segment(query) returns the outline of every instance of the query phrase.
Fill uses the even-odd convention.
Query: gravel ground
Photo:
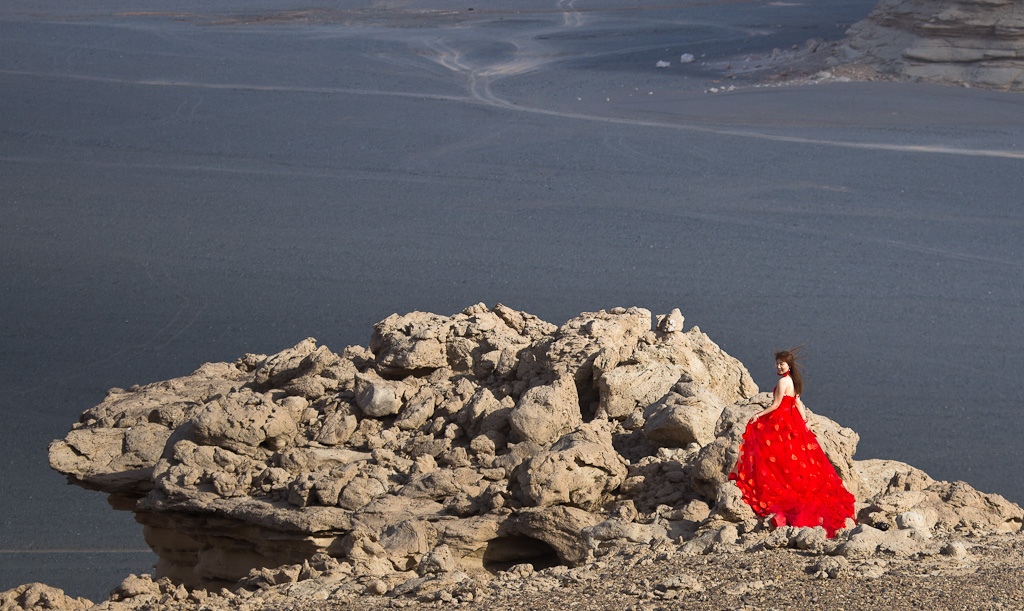
[[[845,563],[838,558],[789,549],[748,552],[719,552],[702,556],[685,556],[672,549],[653,550],[638,547],[575,569],[557,567],[527,575],[528,570],[510,571],[489,582],[463,589],[445,590],[420,595],[420,599],[356,596],[343,600],[313,601],[282,598],[239,607],[291,609],[297,611],[331,609],[460,608],[492,611],[570,609],[582,611],[683,609],[692,611],[814,609],[849,611],[885,609],[1024,609],[1024,586],[1020,577],[1024,566],[1024,538],[1021,534],[961,539],[970,553],[965,557],[925,555],[910,558],[878,557]],[[822,564],[842,565],[833,579],[820,570]]]

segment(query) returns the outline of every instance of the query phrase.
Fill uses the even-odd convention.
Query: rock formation
[[[856,62],[870,65],[882,73],[897,77],[1019,91],[1024,90],[1024,5],[1014,0],[881,0],[869,17],[850,28],[845,44],[840,49],[839,58],[842,63]]]
[[[937,482],[907,464],[882,460],[854,461],[858,435],[819,415],[809,420],[830,459],[859,502],[858,527],[827,543],[819,529],[765,529],[728,480],[746,419],[771,401],[769,393],[759,393],[748,372],[695,326],[685,332],[679,311],[653,319],[650,311],[634,308],[584,313],[558,327],[511,308],[478,304],[450,317],[418,312],[387,318],[375,326],[369,348],[349,346],[337,354],[309,339],[272,356],[247,354],[234,363],[205,364],[188,377],[108,392],[106,400],[84,413],[67,436],[50,444],[50,464],[76,484],[108,493],[115,507],[133,511],[158,559],[155,581],[145,577],[127,579],[111,600],[198,600],[223,587],[236,592],[270,591],[285,584],[307,583],[310,596],[341,596],[343,592],[420,596],[452,596],[499,575],[578,566],[622,547],[673,544],[686,554],[728,549],[816,548],[845,559],[878,553],[912,554],[928,544],[934,532],[1018,532],[1024,511],[997,495],[982,494],[962,483]]]
[[[91,602],[82,598],[73,598],[65,594],[62,590],[40,583],[29,583],[0,593],[0,609],[4,610],[25,609],[63,611],[83,611],[93,606]]]

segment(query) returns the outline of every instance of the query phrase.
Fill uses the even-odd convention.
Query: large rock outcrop
[[[77,484],[109,493],[116,507],[133,511],[159,561],[149,597],[182,597],[176,587],[262,589],[318,578],[336,590],[397,594],[465,588],[505,569],[525,572],[557,565],[575,566],[616,546],[675,542],[690,552],[734,545],[738,538],[769,536],[728,481],[746,419],[770,401],[770,394],[759,392],[744,367],[695,327],[684,331],[680,312],[656,318],[639,307],[584,313],[559,327],[506,307],[477,305],[451,317],[417,312],[391,316],[375,326],[369,348],[348,347],[337,354],[309,339],[274,355],[246,355],[233,363],[206,364],[188,377],[110,392],[101,404],[85,412],[67,436],[50,444],[50,464]],[[1020,529],[1022,509],[998,496],[981,494],[963,483],[936,482],[902,462],[853,460],[858,435],[825,418],[811,415],[810,424],[840,475],[858,498],[861,522],[899,532],[1006,531]],[[873,527],[851,549],[864,550],[875,544]]]
[[[869,17],[853,26],[839,52],[840,62],[856,62],[870,65],[882,73],[897,77],[1019,91],[1024,90],[1024,5],[1014,0],[881,0]]]

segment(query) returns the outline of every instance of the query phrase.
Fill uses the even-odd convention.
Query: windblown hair
[[[786,362],[789,366],[790,372],[790,376],[794,384],[794,391],[797,396],[801,395],[803,389],[801,367],[797,360],[802,347],[795,347],[788,350],[779,351],[775,353],[775,360]]]

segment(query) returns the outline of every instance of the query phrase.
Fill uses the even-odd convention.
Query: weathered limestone
[[[183,587],[270,591],[287,585],[332,597],[342,592],[431,596],[460,591],[468,597],[496,572],[525,576],[554,565],[576,566],[621,546],[679,544],[682,553],[790,547],[853,558],[877,553],[908,554],[930,549],[938,532],[1006,532],[1021,528],[1021,507],[958,483],[936,482],[911,466],[891,461],[854,461],[858,435],[821,416],[811,415],[810,424],[840,475],[859,500],[861,529],[832,542],[796,528],[767,533],[728,480],[747,418],[772,400],[758,391],[746,370],[695,327],[685,331],[679,311],[656,318],[640,307],[584,313],[559,328],[501,305],[491,308],[478,304],[450,317],[418,312],[391,316],[375,326],[370,348],[348,347],[336,354],[309,338],[275,355],[246,355],[234,363],[206,364],[189,376],[111,393],[50,448],[51,465],[77,484],[108,492],[116,507],[133,510],[159,560],[155,580],[127,580],[114,596],[142,604],[198,598]],[[839,574],[838,559],[818,571]]]
[[[885,73],[907,78],[1018,91],[1024,90],[1024,5],[1010,0],[882,0],[868,18],[854,25],[840,50],[839,61],[866,63]]]
[[[579,407],[579,399],[576,386],[572,378],[565,376],[554,379],[552,383],[533,387],[524,393],[515,407],[508,416],[512,432],[522,441],[529,441],[546,446],[583,423]]]
[[[40,583],[29,583],[0,593],[0,609],[7,610],[22,610],[83,611],[93,606],[93,603],[86,599],[67,596],[62,590]]]
[[[625,462],[612,446],[611,427],[606,421],[595,421],[580,427],[558,440],[550,449],[532,457],[517,468],[513,483],[521,492],[520,498],[528,505],[543,507],[558,505],[566,505],[588,510],[598,510],[610,499],[609,494],[621,484],[627,472]]]

